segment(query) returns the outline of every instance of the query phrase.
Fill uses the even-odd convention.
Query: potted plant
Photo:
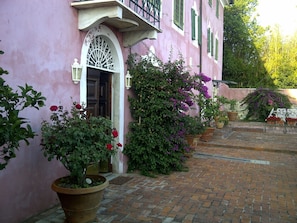
[[[297,118],[287,117],[286,116],[286,121],[287,125],[292,126],[296,126],[297,120]]]
[[[209,97],[205,97],[205,96],[200,94],[199,96],[198,94],[197,104],[199,105],[200,111],[201,120],[205,127],[205,131],[202,134],[200,138],[201,141],[207,141],[211,140],[212,137],[215,130],[214,126],[215,122],[215,119],[218,115],[220,111],[220,103],[216,101]]]
[[[230,109],[227,114],[228,114],[228,117],[230,121],[234,121],[237,120],[238,112],[237,113],[236,108],[237,100],[235,99],[230,99],[228,102],[229,106],[230,104]]]
[[[280,117],[274,116],[276,115],[273,115],[269,116],[266,120],[267,124],[283,124],[283,122]]]
[[[204,131],[205,127],[204,126],[201,122],[200,118],[198,116],[194,116],[186,115],[183,118],[184,121],[184,125],[186,133],[186,139],[188,143],[190,146],[193,145],[194,139],[197,138],[199,139],[201,135]]]
[[[70,112],[62,106],[54,105],[50,107],[51,112],[50,121],[43,121],[41,129],[42,135],[42,144],[44,155],[50,162],[53,158],[59,160],[69,172],[69,176],[60,178],[54,181],[51,188],[57,193],[66,217],[66,222],[77,223],[89,222],[95,219],[97,210],[102,196],[102,190],[108,186],[108,181],[103,176],[95,175],[86,175],[87,168],[90,164],[105,160],[116,153],[117,149],[121,144],[114,141],[118,135],[117,130],[113,128],[111,121],[103,117],[87,117],[85,109],[79,104],[74,102]]]
[[[216,120],[216,127],[220,129],[224,127],[224,126],[228,124],[229,120],[228,116],[227,116],[226,112],[222,111],[221,110],[218,116],[217,115],[215,122]]]
[[[0,117],[1,115],[0,124],[1,128],[0,129],[0,170],[3,170],[11,159],[16,157],[16,150],[18,150],[20,146],[20,142],[23,141],[29,146],[29,138],[34,138],[35,134],[30,125],[28,121],[24,118],[20,116],[20,112],[27,109],[33,108],[38,109],[44,105],[45,97],[42,96],[41,92],[37,92],[33,87],[26,84],[25,86],[19,86],[20,92],[13,90],[5,81],[1,76],[9,72],[0,67]],[[0,51],[0,55],[4,53],[3,51]]]

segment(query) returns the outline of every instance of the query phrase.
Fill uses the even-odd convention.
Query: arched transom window
[[[92,41],[89,48],[87,56],[87,66],[90,67],[108,71],[113,71],[115,70],[114,59],[112,55],[112,52],[107,40],[102,36],[96,36]]]

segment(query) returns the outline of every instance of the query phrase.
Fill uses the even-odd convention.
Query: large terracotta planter
[[[203,133],[202,134],[200,138],[200,141],[208,142],[209,141],[212,139],[215,129],[216,128],[211,127],[207,127]]]
[[[60,202],[65,214],[66,219],[65,222],[70,223],[85,223],[93,221],[96,217],[96,213],[99,207],[99,205],[102,199],[103,191],[109,184],[105,177],[98,175],[88,175],[89,178],[94,179],[100,179],[105,182],[100,185],[88,188],[79,188],[75,189],[69,188],[65,188],[58,185],[62,178],[57,179],[52,185],[52,189],[56,192],[59,198]]]

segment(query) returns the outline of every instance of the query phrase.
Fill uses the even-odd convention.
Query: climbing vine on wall
[[[197,80],[197,75],[191,75],[186,69],[182,58],[175,61],[169,61],[165,63],[158,61],[158,65],[152,64],[150,59],[142,59],[137,55],[134,54],[129,57],[127,62],[129,71],[133,77],[133,83],[132,90],[134,94],[133,97],[129,97],[130,107],[133,120],[129,126],[129,132],[127,136],[127,142],[124,152],[129,158],[128,167],[130,171],[139,170],[145,175],[163,174],[167,174],[173,171],[184,169],[185,153],[190,150],[184,139],[185,134],[185,130],[183,118],[191,105],[193,105],[192,99],[193,89],[199,90],[200,84]]]

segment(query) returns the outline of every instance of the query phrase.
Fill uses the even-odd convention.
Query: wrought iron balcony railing
[[[125,5],[131,9],[149,23],[156,27],[160,30],[160,15],[161,1],[159,0],[114,0],[120,2]],[[94,0],[74,0],[74,2],[91,2]],[[107,2],[111,2],[113,1],[108,1],[102,0],[102,4],[103,3],[107,4]],[[97,0],[96,2],[101,2]]]
[[[161,5],[160,0],[129,0],[129,7],[138,14],[142,17],[147,21],[157,27],[160,28],[160,9]]]

